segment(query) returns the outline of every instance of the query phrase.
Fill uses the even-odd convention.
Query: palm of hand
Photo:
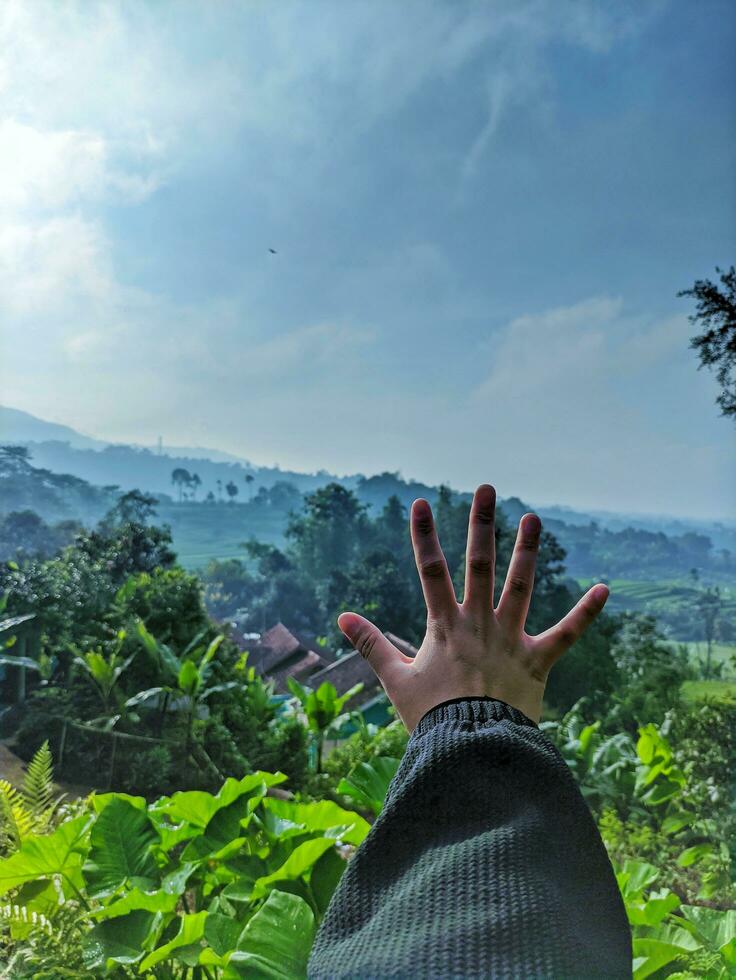
[[[462,603],[457,603],[449,572],[437,535],[430,506],[426,500],[415,500],[411,514],[412,543],[427,608],[427,632],[415,658],[408,657],[391,644],[378,627],[354,612],[342,613],[337,624],[373,668],[407,729],[411,732],[424,713],[442,701],[460,697],[491,696],[507,702],[538,723],[547,676],[553,665],[601,612],[609,593],[605,585],[593,586],[559,623],[535,637],[523,631],[532,595],[541,523],[535,514],[526,514],[520,521],[514,551],[498,606],[493,608],[495,552],[494,519],[496,490],[485,484],[476,491],[471,509],[467,544],[465,593]]]

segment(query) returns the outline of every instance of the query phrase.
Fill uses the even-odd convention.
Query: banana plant
[[[615,873],[624,902],[633,937],[633,979],[641,980],[654,975],[661,976],[660,971],[667,967],[669,973],[676,962],[685,962],[695,954],[708,954],[710,961],[708,976],[718,980],[726,980],[736,974],[736,912],[683,904],[679,896],[666,887],[655,888],[661,873],[660,869],[646,862],[627,860]]]
[[[287,680],[288,686],[307,718],[307,726],[312,734],[317,747],[316,771],[321,773],[322,753],[324,740],[330,732],[337,732],[351,717],[351,712],[343,712],[343,705],[363,689],[365,683],[359,682],[338,698],[336,687],[328,681],[323,682],[316,690],[301,684],[291,676]]]
[[[74,646],[69,647],[75,655],[74,663],[82,670],[83,675],[88,679],[99,698],[103,709],[102,718],[94,721],[103,721],[108,729],[114,727],[127,704],[118,694],[117,688],[119,680],[135,658],[137,651],[125,659],[121,654],[121,649],[127,633],[123,629],[117,632],[115,649],[107,657],[102,648],[98,647],[84,653]],[[113,705],[117,712],[113,712]]]
[[[184,745],[186,752],[192,755],[196,762],[215,775],[221,775],[203,748],[193,737],[194,723],[199,710],[213,694],[239,687],[239,681],[208,685],[213,659],[224,639],[224,635],[218,635],[208,645],[203,642],[205,631],[198,634],[179,656],[167,645],[157,640],[147,629],[142,621],[137,622],[137,632],[143,646],[155,664],[162,681],[160,685],[141,692],[126,702],[128,707],[138,704],[155,696],[159,696],[161,727],[174,697],[186,707]]]

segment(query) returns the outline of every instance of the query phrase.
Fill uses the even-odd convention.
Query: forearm
[[[514,708],[492,699],[460,699],[429,710],[413,731],[402,762],[389,790],[384,808],[346,869],[315,941],[309,965],[309,978],[460,977],[522,978],[535,977],[631,977],[631,940],[625,912],[605,849],[589,811],[565,762],[537,726]]]

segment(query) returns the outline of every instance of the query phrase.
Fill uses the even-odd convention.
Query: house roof
[[[363,682],[364,686],[357,698],[356,705],[349,702],[349,706],[354,707],[371,697],[381,686],[379,679],[367,662],[357,650],[343,656],[325,668],[316,672],[309,677],[309,686],[317,689],[323,682],[328,681],[333,684],[339,696],[346,693],[348,689],[358,682]]]
[[[285,665],[281,665],[277,670],[272,670],[268,676],[274,681],[274,693],[281,694],[291,694],[286,679],[291,676],[298,680],[303,680],[326,666],[326,662],[314,651],[308,651],[303,655]]]

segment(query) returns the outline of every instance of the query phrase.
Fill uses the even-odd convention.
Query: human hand
[[[435,705],[452,698],[490,696],[506,702],[539,724],[546,681],[552,666],[583,633],[603,609],[610,590],[604,585],[594,585],[556,625],[536,636],[526,634],[524,627],[532,594],[542,521],[534,514],[525,514],[520,521],[514,550],[498,607],[493,609],[495,554],[494,516],[496,495],[493,486],[481,485],[475,493],[470,514],[466,554],[466,576],[463,602],[458,604],[429,503],[421,498],[413,503],[410,522],[412,542],[428,613],[426,635],[414,659],[401,653],[374,624],[352,611],[340,614],[337,625],[375,671],[409,733],[424,714]]]

